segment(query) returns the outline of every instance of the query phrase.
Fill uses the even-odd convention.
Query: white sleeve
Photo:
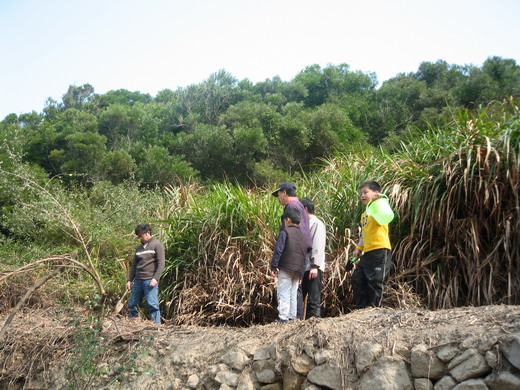
[[[311,260],[311,265],[319,266],[320,270],[324,271],[325,265],[325,258],[326,236],[326,229],[324,223],[320,220],[317,217],[311,228],[311,233],[313,241],[313,244]]]

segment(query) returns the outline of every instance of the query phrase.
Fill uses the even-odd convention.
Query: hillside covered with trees
[[[1,262],[0,313],[15,306],[29,286],[44,285],[29,303],[41,307],[51,302],[111,308],[123,292],[129,260],[137,243],[132,229],[139,223],[151,222],[167,249],[167,266],[161,282],[161,302],[165,318],[176,323],[201,325],[266,323],[275,318],[273,281],[266,272],[278,227],[281,207],[269,193],[280,181],[295,180],[299,195],[314,198],[318,213],[328,227],[328,269],[324,284],[323,314],[333,316],[352,310],[350,275],[343,270],[358,237],[358,221],[361,210],[356,186],[368,178],[381,182],[398,215],[391,227],[396,266],[384,299],[389,307],[427,306],[431,309],[502,303],[520,304],[520,278],[516,271],[520,265],[520,117],[519,113],[520,67],[512,60],[492,57],[482,67],[450,65],[442,61],[421,64],[416,73],[398,75],[378,87],[375,75],[349,71],[348,65],[306,68],[288,83],[277,78],[254,84],[221,71],[201,83],[176,90],[163,90],[155,96],[122,90],[99,95],[91,85],[71,86],[60,102],[48,101],[42,113],[10,114],[0,124],[0,258]]]
[[[21,157],[21,161],[41,167],[49,177],[72,175],[69,181],[92,184],[104,180],[116,184],[131,180],[147,187],[174,185],[195,177],[205,182],[225,179],[245,185],[272,186],[274,182],[312,170],[322,159],[334,156],[336,152],[360,150],[379,145],[394,147],[401,141],[419,134],[429,126],[437,126],[451,120],[457,109],[471,109],[491,101],[520,95],[520,68],[514,60],[491,57],[481,67],[452,65],[440,60],[435,63],[423,62],[415,73],[400,74],[378,86],[375,74],[350,71],[348,64],[332,65],[322,68],[317,65],[308,66],[288,82],[276,77],[255,84],[246,79],[239,81],[226,71],[219,71],[201,83],[174,90],[164,89],[154,97],[137,91],[118,90],[97,95],[92,85],[70,86],[60,102],[49,99],[42,113],[10,114],[0,123],[0,138],[4,140],[4,149]]]

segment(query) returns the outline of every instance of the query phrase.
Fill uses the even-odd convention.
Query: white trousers
[[[297,310],[297,293],[299,281],[299,277],[283,270],[279,270],[278,275],[277,295],[278,299],[278,311],[279,319],[283,321],[291,320],[296,318]]]

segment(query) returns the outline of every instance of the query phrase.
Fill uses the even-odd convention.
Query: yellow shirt
[[[388,224],[384,225],[380,225],[372,216],[368,216],[366,210],[361,216],[362,237],[356,248],[364,252],[368,252],[373,250],[386,248],[391,250],[391,246],[389,236],[389,228]]]

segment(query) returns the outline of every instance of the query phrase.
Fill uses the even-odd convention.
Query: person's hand
[[[132,287],[132,283],[131,281],[127,281],[126,288],[126,290],[130,290]]]
[[[316,268],[311,268],[309,271],[309,280],[311,280],[317,277],[318,275],[318,269]]]
[[[360,257],[361,253],[361,251],[360,250],[356,248],[353,252],[352,255],[353,257],[358,258]]]
[[[150,281],[150,287],[152,287],[152,288],[156,286],[158,282],[155,278],[152,278]]]
[[[356,256],[349,260],[348,260],[345,266],[345,271],[348,272],[352,271],[356,262],[358,261],[358,257]],[[354,254],[357,252],[359,255],[360,251],[358,250],[356,250],[355,252],[354,250]]]
[[[270,270],[270,274],[271,276],[276,278],[277,276],[277,272],[272,270]]]

